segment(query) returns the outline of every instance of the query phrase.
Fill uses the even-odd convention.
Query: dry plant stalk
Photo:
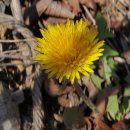
[[[33,125],[32,130],[42,130],[44,127],[43,121],[44,115],[44,113],[42,99],[41,89],[42,85],[42,79],[39,74],[36,76],[35,77],[35,81],[34,86],[32,92],[33,97],[32,95],[33,101]]]
[[[40,130],[44,127],[42,119],[43,119],[44,113],[42,108],[42,98],[40,89],[37,82],[39,82],[36,80],[35,82],[34,78],[39,71],[38,65],[36,64],[30,64],[32,63],[32,59],[27,58],[29,57],[32,58],[35,52],[34,51],[35,42],[34,37],[31,31],[22,25],[21,22],[19,22],[17,17],[15,17],[15,18],[9,15],[3,14],[1,12],[0,17],[0,23],[1,23],[13,31],[14,40],[9,40],[7,41],[2,39],[1,42],[4,42],[1,44],[13,43],[11,42],[15,43],[18,48],[20,48],[21,49],[12,50],[8,51],[8,50],[2,52],[1,55],[3,55],[12,58],[18,58],[16,63],[12,62],[17,60],[10,59],[13,61],[6,63],[2,62],[2,66],[7,65],[7,66],[16,65],[17,69],[18,67],[18,65],[16,64],[22,64],[25,67],[20,69],[25,69],[26,75],[26,79],[22,85],[21,89],[27,88],[32,90],[33,92],[33,97],[32,95],[33,101],[33,107],[34,105],[33,112],[33,128],[34,130],[38,130],[37,127]],[[16,31],[17,34],[18,33],[20,33],[23,37],[25,39],[19,40],[17,36],[14,36]],[[19,130],[18,128],[14,129],[15,128],[9,128],[12,130]],[[21,51],[22,49],[26,49],[26,51]],[[23,59],[21,60],[20,60],[20,56]],[[19,61],[21,61],[21,62],[17,62]],[[29,64],[28,65],[28,66],[25,65]],[[25,130],[27,130],[26,127]],[[25,125],[24,123],[23,126]],[[40,97],[40,101],[39,100]],[[38,100],[39,102],[37,102]],[[40,104],[38,103],[40,102]],[[40,120],[40,124],[39,122]],[[29,123],[28,121],[27,123]],[[15,124],[14,126],[16,126]],[[6,130],[8,130],[7,128]],[[9,55],[10,54],[12,55]],[[16,55],[17,54],[19,55]],[[20,123],[19,124],[20,126]]]
[[[94,104],[92,102],[83,92],[81,88],[77,82],[74,84],[74,87],[79,95],[83,100],[88,107],[93,111],[94,115],[94,116],[98,117],[103,120],[103,116],[102,115],[98,110]]]
[[[14,17],[15,19],[16,17],[17,21],[21,22],[22,23],[23,23],[23,19],[21,10],[23,9],[21,9],[20,0],[11,0],[11,5],[10,3],[11,7],[11,10]]]

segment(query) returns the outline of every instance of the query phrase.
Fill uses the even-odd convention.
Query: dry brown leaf
[[[109,127],[109,126],[99,119],[97,119],[97,120],[96,124],[97,122],[95,129],[93,130],[113,130],[113,129]]]
[[[7,27],[5,25],[1,24],[0,25],[0,39],[3,39],[6,31],[7,29]]]
[[[96,10],[96,5],[95,0],[79,0],[80,3],[86,5],[86,7],[90,8],[94,10]]]
[[[113,129],[109,127],[109,126],[99,119],[100,118],[89,116],[91,117],[88,117],[84,118],[85,121],[88,128],[87,130],[111,130]]]
[[[11,0],[3,0],[3,1],[8,7],[10,4]]]
[[[11,63],[16,64],[17,67],[20,72],[24,71],[25,68],[23,64],[22,65],[22,61],[18,60],[15,60],[11,61]]]
[[[78,107],[72,107],[70,108],[65,108],[63,112],[63,121],[67,129],[78,129],[78,130],[84,126],[84,120],[83,113],[82,109],[81,109]]]
[[[68,0],[68,4],[72,9],[72,11],[76,14],[77,14],[81,11],[80,8],[80,4],[84,5],[89,8],[95,11],[96,9],[96,4],[94,0]]]
[[[58,95],[60,90],[60,86],[58,84],[57,85],[53,79],[45,79],[44,86],[45,84],[45,89],[48,94],[52,96],[57,96]]]
[[[106,4],[106,0],[95,0],[95,2],[99,4],[101,6],[107,5]]]
[[[74,13],[76,14],[80,12],[79,0],[68,0],[68,4]]]
[[[106,88],[100,92],[99,93],[97,96],[96,106],[99,112],[103,115],[105,113],[106,109],[106,105],[108,96],[117,94],[119,91],[119,87],[115,87],[113,88],[107,87],[109,88]],[[93,112],[92,115],[94,114]]]
[[[107,22],[109,28],[112,29],[117,30],[128,23],[129,16],[129,12],[130,10],[127,4],[124,3],[126,2],[122,2],[125,0],[114,0],[110,2],[108,1],[100,0],[102,1],[98,0],[95,0],[96,4],[97,2],[101,8],[101,11]]]
[[[44,83],[46,92],[51,96],[58,96],[68,93],[73,90],[73,87],[64,86],[66,87],[64,87],[59,85],[55,80],[51,78],[52,79],[48,79],[47,76]]]
[[[116,122],[116,123],[112,125],[113,130],[127,130],[127,128],[123,120],[120,120],[122,121]]]
[[[82,77],[82,82],[84,83],[82,84],[86,86],[89,93],[89,97],[93,99],[94,98],[97,96],[98,92],[98,90],[94,85],[89,77],[83,76]]]
[[[130,51],[126,51],[128,52],[125,52],[121,55],[126,59],[127,63],[130,63]]]
[[[70,10],[60,3],[56,2],[58,1],[48,0],[41,0],[39,1],[30,7],[25,10],[24,15],[24,19],[26,24],[29,25],[31,23],[36,22],[37,19],[43,14],[44,14],[57,17],[68,18],[73,19],[75,15],[75,14],[70,11]]]
[[[77,106],[82,103],[82,99],[79,98],[77,94],[71,91],[70,93],[62,95],[63,96],[58,97],[58,102],[61,106],[66,107],[70,107]]]
[[[73,19],[74,18],[74,14],[71,12],[69,12],[71,11],[67,9],[69,8],[67,8],[61,4],[54,1],[52,1],[47,8],[45,12],[45,14],[58,17],[69,18]]]
[[[85,125],[80,128],[72,128],[72,130],[87,130],[87,126]]]
[[[58,114],[54,113],[53,115],[55,120],[61,123],[63,122],[63,116],[62,116]]]
[[[65,23],[66,21],[66,19],[55,17],[48,17],[47,20],[43,20],[43,26],[44,24],[46,28],[47,26],[47,25],[51,24],[54,25],[58,23]]]
[[[84,120],[87,126],[87,128],[88,130],[92,130],[93,128],[93,118],[91,117],[85,117]]]
[[[128,112],[125,116],[125,118],[123,119],[130,120],[130,112]]]
[[[123,15],[122,17],[118,17],[114,19],[111,19],[110,22],[110,28],[113,29],[118,29],[123,26],[124,19]],[[118,20],[118,18],[119,18],[119,19]]]

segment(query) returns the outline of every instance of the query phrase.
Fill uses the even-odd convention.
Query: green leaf
[[[123,103],[122,102],[120,112],[122,112],[122,115],[125,115],[128,111],[129,113],[130,107],[130,99],[124,98]]]
[[[104,58],[103,62],[104,76],[105,79],[107,83],[107,85],[110,85],[111,84],[111,80],[110,79],[113,73],[112,69],[108,66],[106,58],[105,60]]]
[[[116,65],[114,60],[113,57],[110,57],[110,59],[109,57],[107,61],[109,66],[113,71],[116,70]]]
[[[104,80],[99,77],[98,75],[92,74],[91,77],[91,79],[95,86],[100,90],[102,89],[101,86],[101,84]]]
[[[128,98],[124,96],[124,97],[122,102],[119,106],[117,96],[110,96],[108,100],[107,108],[107,112],[108,114],[107,115],[108,119],[119,120],[123,119],[126,114],[130,111],[130,99],[128,99]],[[125,94],[127,93],[125,92],[124,92]],[[125,91],[127,91],[126,89]]]
[[[111,48],[107,45],[105,43],[104,50],[102,58],[104,59],[105,58],[116,56],[120,55],[119,54],[117,51]]]
[[[111,96],[108,98],[107,111],[112,118],[113,119],[115,120],[118,112],[119,110],[118,100],[117,95],[113,95],[115,96]]]
[[[120,120],[124,118],[125,115],[129,112],[130,108],[130,99],[126,98],[125,97],[122,103],[121,102],[119,113],[118,111],[116,118],[115,116],[116,120]]]
[[[115,79],[117,84],[118,84],[119,80],[119,76],[116,74],[117,66],[117,65],[114,60],[113,57],[109,57],[107,61],[108,63],[108,65],[110,68],[111,69],[113,78]]]
[[[112,33],[108,31],[107,26],[107,24],[104,18],[99,11],[96,16],[96,23],[98,27],[99,35],[97,36],[101,39],[103,39],[113,37],[113,34]]]
[[[130,86],[130,74],[128,74],[125,78],[125,79]]]
[[[102,64],[102,68],[100,72],[102,72],[102,75],[106,81],[107,85],[110,85],[111,81],[110,78],[115,75],[116,65],[113,59],[114,56],[118,56],[119,54],[119,53],[111,48],[107,45],[104,46],[104,51],[103,55],[100,60],[101,66]]]
[[[130,86],[126,86],[124,89],[124,96],[130,96]],[[129,80],[130,80],[130,79],[129,78]]]

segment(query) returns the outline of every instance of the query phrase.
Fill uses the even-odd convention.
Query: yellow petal
[[[73,84],[75,79],[75,71],[72,71],[70,78],[71,84]]]

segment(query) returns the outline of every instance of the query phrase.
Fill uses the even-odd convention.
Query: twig
[[[23,66],[27,67],[31,65],[36,64],[38,63],[36,61],[32,61],[32,62],[28,64],[22,63],[14,63],[16,64],[12,63],[4,63],[0,64],[0,68],[1,67],[14,66],[19,65],[25,65]]]
[[[74,86],[75,88],[80,97],[82,98],[85,103],[96,115],[97,116],[102,119],[103,119],[103,117],[99,111],[98,111],[96,107],[92,102],[83,92],[81,88],[77,82],[74,84]]]
[[[15,50],[4,51],[1,53],[0,54],[4,55],[2,54],[9,54],[7,53],[13,54],[18,52],[22,52],[26,50],[27,49],[19,49]]]
[[[124,11],[119,7],[118,6],[118,5],[113,2],[112,1],[112,5],[118,10],[125,16],[126,16],[128,15],[124,12],[126,11]],[[109,1],[110,3],[110,0]]]
[[[128,7],[128,3],[127,3],[123,0],[119,0],[120,3],[126,7]]]
[[[86,12],[86,13],[92,22],[94,26],[95,24],[96,26],[96,22],[89,11],[85,5],[83,5],[83,7]]]
[[[9,55],[0,55],[0,58],[8,58],[15,59],[19,59],[23,60],[28,59],[28,60],[32,58],[30,57],[25,56],[27,57],[25,57],[21,56],[23,57],[19,56]]]
[[[11,40],[0,40],[0,42],[5,43],[20,42],[33,41],[35,41],[35,39],[33,38],[29,39],[23,39]]]

